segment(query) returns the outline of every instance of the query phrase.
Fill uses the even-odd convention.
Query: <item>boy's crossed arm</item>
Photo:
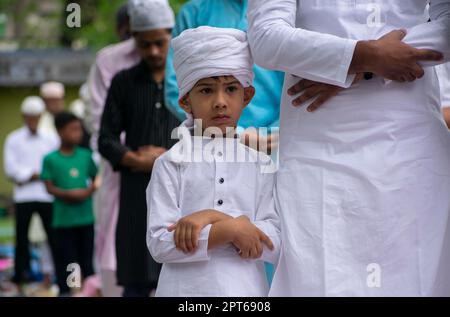
[[[257,259],[261,257],[263,252],[263,243],[272,251],[274,249],[274,245],[268,236],[258,228],[245,216],[234,218],[222,212],[208,209],[197,212],[182,218],[176,223],[170,226],[167,231],[171,232],[174,231],[174,243],[179,250],[185,253],[193,253],[197,250],[200,233],[205,227],[211,224],[212,226],[209,233],[208,242],[208,251],[224,244],[232,243],[237,249],[241,258],[248,259]]]

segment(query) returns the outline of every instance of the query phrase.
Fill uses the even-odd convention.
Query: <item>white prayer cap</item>
[[[43,83],[40,87],[40,93],[41,97],[46,98],[64,98],[65,92],[64,85],[58,82],[45,82],[47,83]]]
[[[79,90],[79,95],[80,99],[84,102],[88,102],[90,100],[90,96],[88,84],[87,83],[83,83]]]
[[[132,32],[136,32],[147,31],[157,29],[170,29],[174,27],[175,21],[174,13],[167,0],[129,0],[128,5],[128,12],[130,19],[130,28]]]
[[[81,119],[85,119],[86,109],[85,103],[80,99],[77,99],[71,103],[69,107],[70,112],[74,114],[76,116]]]
[[[42,114],[45,110],[45,104],[41,97],[35,96],[29,96],[24,99],[21,105],[21,112],[23,115],[34,116],[38,116]]]
[[[172,45],[174,50],[173,61],[176,74],[180,98],[184,97],[195,85],[199,80],[210,77],[221,76],[233,76],[245,87],[251,86],[254,77],[253,70],[253,63],[246,34],[245,32],[235,29],[227,28],[217,28],[206,26],[202,26],[197,28],[185,30],[177,37],[172,40]]]

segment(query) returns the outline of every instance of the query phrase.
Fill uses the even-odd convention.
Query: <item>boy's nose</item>
[[[219,108],[226,108],[227,106],[226,100],[224,94],[220,93],[218,93],[217,97],[214,103],[214,108],[218,109]]]

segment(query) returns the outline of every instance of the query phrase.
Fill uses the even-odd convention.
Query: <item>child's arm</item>
[[[48,193],[54,196],[54,197],[65,201],[71,203],[81,202],[87,199],[92,195],[95,190],[94,183],[88,188],[84,189],[64,190],[59,188],[55,186],[51,180],[45,180],[45,183]]]
[[[268,236],[253,224],[250,221],[246,216],[241,216],[239,217],[220,221],[212,225],[209,237],[208,249],[213,249],[223,244],[232,243],[237,249],[240,256],[245,259],[251,258],[252,259],[257,259],[261,257],[263,253],[263,244],[270,250],[274,249],[272,241]]]
[[[208,247],[208,239],[210,231],[212,225],[210,224],[203,228],[199,233],[196,252],[184,253],[176,248],[174,231],[171,232],[167,229],[172,225],[178,222],[181,217],[181,211],[179,207],[180,186],[179,173],[179,168],[177,164],[161,157],[155,161],[155,165],[153,169],[151,179],[147,191],[147,211],[148,209],[147,234],[146,239],[148,248],[153,258],[160,263],[181,263],[207,261],[209,260]]]
[[[220,221],[232,219],[234,218],[217,210],[208,209],[193,213],[180,219],[174,224],[168,227],[169,232],[174,232],[174,241],[177,248],[185,253],[194,252],[197,250],[198,244],[198,239],[201,231],[208,225],[212,225]]]

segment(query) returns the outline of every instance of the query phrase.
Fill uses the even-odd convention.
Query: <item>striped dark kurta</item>
[[[142,60],[138,65],[117,74],[113,79],[108,94],[102,119],[98,144],[100,153],[108,160],[116,171],[120,171],[121,175],[120,206],[116,234],[117,277],[119,285],[128,286],[134,285],[145,286],[154,286],[157,282],[161,266],[152,260],[146,245],[146,229],[147,217],[146,196],[145,192],[150,179],[151,173],[134,173],[120,164],[125,153],[130,150],[135,151],[141,146],[152,145],[170,148],[178,140],[171,140],[171,131],[179,125],[179,121],[164,107],[164,97],[163,84],[159,84],[154,81],[150,70]],[[123,131],[126,135],[125,145],[121,144],[120,136]]]

